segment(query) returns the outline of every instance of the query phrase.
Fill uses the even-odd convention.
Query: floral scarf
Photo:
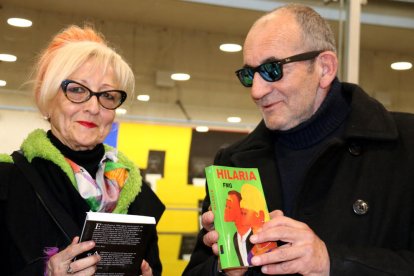
[[[87,170],[73,162],[72,160],[65,158],[74,172],[78,191],[82,197],[86,200],[92,211],[97,212],[111,212],[116,208],[120,193],[127,179],[128,179],[129,171],[126,166],[118,163],[117,152],[115,149],[106,152],[99,164],[95,179],[91,176]]]

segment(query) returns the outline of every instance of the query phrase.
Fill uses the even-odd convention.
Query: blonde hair
[[[117,89],[124,90],[129,94],[133,94],[135,79],[131,68],[116,51],[109,47],[105,41],[103,36],[90,27],[82,27],[71,25],[53,37],[53,39],[42,53],[35,67],[34,76],[34,94],[36,103],[41,113],[46,115],[50,102],[58,93],[61,82],[69,76],[87,61],[92,61],[93,65],[93,70],[106,72],[108,68],[112,68],[118,85]]]
[[[269,216],[268,212],[266,212],[267,207],[265,199],[263,195],[258,189],[258,188],[250,184],[246,183],[242,185],[240,193],[242,198],[240,202],[240,207],[244,209],[249,209],[255,211],[258,215],[261,210],[265,214],[264,221],[268,221],[269,220]]]

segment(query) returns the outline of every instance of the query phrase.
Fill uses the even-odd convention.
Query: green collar
[[[36,157],[51,161],[62,169],[62,170],[69,178],[74,187],[77,188],[75,177],[72,169],[58,149],[53,145],[47,137],[45,131],[41,129],[37,129],[28,135],[28,136],[22,143],[21,147],[27,160],[30,162]],[[118,152],[119,163],[125,165],[129,170],[129,176],[122,190],[116,207],[113,212],[116,213],[127,213],[129,205],[132,203],[141,190],[142,178],[138,169],[133,162],[120,152]],[[113,148],[105,144],[105,151],[113,149]]]

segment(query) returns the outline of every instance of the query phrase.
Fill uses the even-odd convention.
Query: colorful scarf
[[[95,179],[91,176],[87,170],[73,162],[72,160],[65,158],[73,170],[77,184],[77,188],[81,196],[86,200],[92,211],[97,212],[112,212],[116,207],[120,193],[128,177],[129,172],[126,166],[118,163],[117,152],[115,149],[110,151],[106,152],[99,164]]]

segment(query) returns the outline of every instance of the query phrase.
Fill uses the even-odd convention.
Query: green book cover
[[[245,168],[218,166],[213,165],[206,168],[206,176],[211,205],[212,210],[214,214],[214,225],[219,234],[218,246],[220,263],[221,269],[251,266],[251,258],[256,255],[262,254],[273,250],[276,246],[276,242],[269,242],[255,245],[249,242],[250,236],[255,233],[262,227],[263,223],[270,219],[262,187],[258,170],[255,168]]]

